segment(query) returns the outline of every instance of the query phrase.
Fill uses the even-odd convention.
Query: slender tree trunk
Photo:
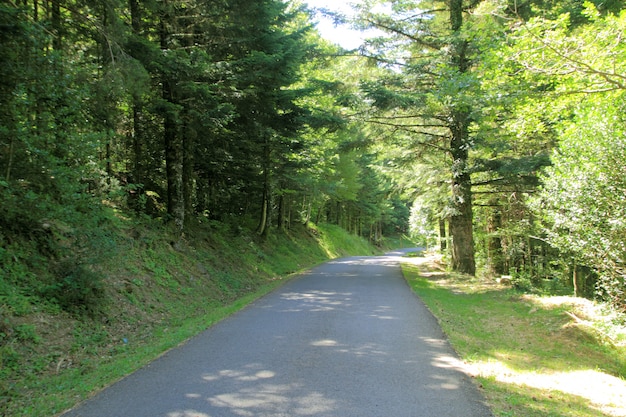
[[[112,167],[112,158],[111,143],[111,138],[107,138],[109,139],[105,145],[105,163],[107,176],[110,178],[113,176]]]
[[[145,132],[144,133],[143,114],[143,107],[140,100],[134,97],[132,105],[133,121],[132,144],[132,176],[134,184],[144,184],[143,155],[143,147]]]
[[[145,174],[143,164],[144,159],[143,150],[143,145],[145,142],[145,135],[143,115],[143,104],[141,99],[138,95],[134,95],[132,99],[132,114],[133,122],[132,143],[131,147],[132,151],[132,182],[135,184],[144,184],[145,178]],[[141,21],[141,12],[140,5],[138,0],[129,0],[129,6],[131,17],[131,24],[134,35],[140,37],[142,28]]]
[[[53,49],[56,51],[60,51],[62,47],[62,36],[61,9],[60,5],[62,0],[51,0],[51,23],[54,37],[52,43]]]
[[[292,198],[291,197],[287,197],[287,202],[286,223],[286,228],[290,231],[293,219],[293,212],[294,208],[293,206],[294,202]]]
[[[286,217],[286,200],[285,195],[281,193],[278,203],[278,227],[279,231],[284,231],[285,227]]]
[[[489,217],[487,223],[487,234],[488,232],[487,244],[488,260],[489,268],[493,274],[500,275],[505,273],[505,268],[501,237],[494,234],[501,228],[502,222],[501,207],[496,206]],[[491,202],[494,204],[497,202],[493,201]]]
[[[320,223],[322,216],[322,214],[327,203],[324,201],[323,200],[318,210],[315,223],[318,224]]]
[[[261,214],[258,227],[256,232],[262,236],[266,236],[269,232],[268,221],[270,214],[270,198],[271,194],[270,183],[271,149],[270,146],[270,138],[266,137],[264,145],[263,156],[263,191],[261,209]]]
[[[194,154],[195,142],[197,135],[196,131],[188,125],[189,121],[188,120],[184,131],[185,133],[182,139],[183,141],[183,159],[182,178],[184,210],[185,214],[184,220],[189,221],[195,214],[195,202],[194,193],[195,189],[194,166],[195,161]]]
[[[447,241],[446,224],[445,219],[439,219],[439,241],[440,249],[441,253],[445,253],[447,249]]]
[[[135,35],[139,35],[141,30],[141,13],[140,4],[139,0],[129,0],[129,8],[131,16],[131,24],[133,31]]]
[[[305,217],[302,224],[306,225],[308,224],[311,218],[312,212],[312,206],[313,198],[311,197],[307,198],[306,194],[303,198],[303,210],[307,210],[305,212]]]
[[[167,185],[167,206],[168,214],[173,220],[178,230],[182,231],[184,227],[185,213],[183,190],[183,154],[182,149],[181,136],[178,132],[178,124],[174,114],[166,114],[164,124],[164,134],[165,154]],[[164,87],[164,94],[170,94],[170,87]],[[169,85],[169,83],[164,84]]]
[[[267,236],[268,232],[268,227],[267,222],[268,224],[269,206],[269,200],[266,189],[264,189],[262,198],[261,213],[258,227],[257,228],[257,233],[262,236]]]
[[[168,104],[164,116],[164,141],[167,183],[167,211],[179,231],[182,232],[184,227],[185,213],[183,190],[183,145],[182,136],[179,132],[178,114],[175,110],[176,99],[175,98],[175,82],[169,74],[164,73],[162,76],[162,92],[163,100]],[[160,38],[162,51],[169,49],[169,39],[170,35],[167,29],[169,16],[165,12],[161,22],[160,33]]]
[[[10,136],[9,150],[7,166],[5,174],[5,180],[7,183],[10,181],[13,162],[14,154],[14,145],[15,141],[14,134]]]

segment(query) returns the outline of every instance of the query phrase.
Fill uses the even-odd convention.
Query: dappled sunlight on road
[[[320,392],[308,389],[300,382],[284,382],[286,378],[279,378],[275,372],[267,369],[261,364],[249,364],[240,369],[225,369],[212,373],[206,373],[201,377],[204,381],[218,387],[237,387],[237,389],[206,396],[199,393],[188,393],[184,396],[191,400],[196,400],[222,410],[218,415],[254,416],[286,413],[296,416],[321,415],[332,412],[334,405],[336,401],[326,397]],[[177,411],[169,413],[168,417],[208,417],[211,415],[192,411]],[[319,341],[319,345],[333,345],[332,341]],[[206,407],[196,407],[201,409]]]
[[[243,389],[235,393],[229,393],[218,395],[209,399],[209,401],[213,406],[228,409],[230,413],[240,416],[253,416],[258,415],[258,410],[267,410],[267,412],[276,412],[273,410],[284,410],[283,413],[288,411],[296,416],[317,415],[331,411],[333,401],[324,398],[321,393],[313,392],[307,394],[303,396],[293,396],[293,390],[299,387],[290,384],[286,385],[282,385],[264,384],[264,385],[247,389]]]
[[[311,342],[311,346],[320,347],[329,347],[338,346],[338,342],[334,340],[329,340],[325,339],[327,340],[320,340]]]
[[[389,355],[389,353],[384,345],[382,345],[375,343],[366,343],[356,346],[348,346],[340,347],[336,352],[351,354],[357,357],[387,356]]]
[[[168,417],[211,417],[210,415],[202,412],[200,412],[193,410],[186,410],[184,411],[179,411],[167,414]]]
[[[216,374],[212,375],[210,374],[202,376],[202,379],[206,381],[215,381],[225,377],[235,379],[241,381],[251,382],[274,377],[275,373],[271,371],[267,370],[262,370],[253,374],[243,371],[223,370]]]
[[[340,293],[315,290],[313,290],[306,292],[289,292],[285,293],[280,297],[284,300],[292,301],[296,302],[293,307],[287,310],[281,310],[285,312],[310,311],[314,312],[321,311],[331,311],[340,307],[345,308],[350,306],[351,297],[352,293]]]
[[[333,265],[363,266],[368,266],[372,265],[390,267],[397,267],[399,262],[402,258],[403,255],[400,253],[393,253],[379,256],[367,257],[355,257],[343,258],[328,262],[328,264]]]
[[[388,346],[375,343],[365,343],[358,345],[350,345],[341,343],[335,340],[326,339],[328,340],[319,340],[313,341],[309,344],[314,347],[336,348],[332,350],[337,353],[348,354],[358,357],[384,356],[388,355]]]
[[[376,318],[384,320],[396,320],[400,318],[389,313],[393,312],[393,310],[390,306],[378,306],[375,310],[374,309],[370,315],[369,313],[369,317]]]

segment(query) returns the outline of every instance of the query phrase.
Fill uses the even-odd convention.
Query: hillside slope
[[[112,228],[98,238],[98,244],[88,246],[94,254],[82,258],[98,260],[91,264],[75,265],[52,285],[41,284],[40,288],[21,286],[7,276],[2,277],[0,336],[0,415],[23,416],[55,415],[91,393],[143,365],[166,350],[178,344],[275,287],[292,274],[329,259],[350,254],[372,254],[376,250],[364,240],[348,234],[336,226],[327,225],[303,227],[299,225],[283,233],[276,233],[263,240],[247,230],[218,223],[200,224],[182,238],[174,238],[161,223],[146,220],[142,223],[120,217]],[[32,266],[24,266],[24,276],[35,282],[48,280],[41,262],[37,262],[41,278]],[[57,239],[63,239],[63,225],[54,225],[57,229]],[[50,268],[56,268],[64,262],[50,258]],[[75,242],[68,242],[74,252],[78,247]]]

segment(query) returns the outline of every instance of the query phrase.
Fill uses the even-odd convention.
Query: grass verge
[[[468,373],[474,376],[496,416],[537,417],[546,416],[626,416],[626,329],[620,325],[615,314],[609,314],[602,307],[587,300],[571,297],[547,297],[524,294],[491,281],[446,273],[434,257],[412,257],[403,262],[403,271],[409,284],[437,318],[461,358]]]

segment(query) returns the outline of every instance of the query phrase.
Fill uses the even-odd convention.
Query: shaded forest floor
[[[436,256],[407,258],[402,266],[408,282],[437,318],[464,363],[458,364],[476,379],[496,416],[536,417],[573,416],[626,416],[626,323],[624,316],[604,306],[585,299],[566,296],[541,296],[522,293],[508,286],[501,285],[491,279],[472,278],[446,272]]]
[[[329,259],[350,254],[368,255],[377,251],[365,240],[348,234],[338,227],[327,225],[305,227],[300,224],[285,232],[276,232],[264,240],[244,228],[215,223],[199,224],[181,239],[175,238],[159,223],[147,220],[143,223],[119,216],[115,227],[107,232],[107,253],[97,256],[99,262],[77,268],[62,281],[64,294],[78,292],[79,308],[64,308],[72,301],[41,297],[33,288],[12,286],[8,277],[1,277],[0,332],[0,416],[51,416],[61,412],[103,387],[131,372],[274,288],[292,274]],[[42,277],[46,275],[41,261],[39,266]]]

